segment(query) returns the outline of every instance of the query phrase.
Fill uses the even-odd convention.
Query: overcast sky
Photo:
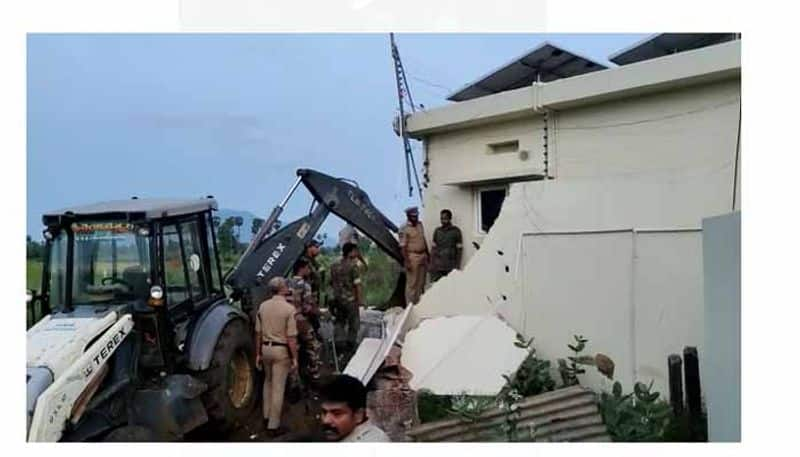
[[[387,34],[341,35],[207,35],[173,34],[169,35],[28,35],[28,106],[27,231],[36,239],[41,239],[41,212],[71,205],[131,197],[197,197],[214,194],[223,208],[247,210],[263,218],[278,203],[294,180],[296,168],[306,167],[356,180],[383,212],[398,222],[403,219],[402,208],[418,201],[407,196],[402,145],[390,126],[398,105]],[[540,44],[546,40],[607,65],[607,56],[647,35],[397,34],[396,38],[415,101],[429,107],[443,105],[448,94]],[[306,191],[297,194],[284,216],[292,220],[307,210],[311,199]],[[332,237],[342,224],[333,216],[324,228]]]

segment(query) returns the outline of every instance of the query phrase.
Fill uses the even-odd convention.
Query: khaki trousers
[[[272,346],[262,345],[262,363],[265,375],[263,386],[263,416],[268,422],[267,429],[275,429],[279,427],[280,423],[287,377],[291,369],[291,358],[287,347],[283,346]]]
[[[418,303],[420,297],[424,290],[427,273],[427,269],[426,265],[427,257],[426,253],[408,253],[408,266],[406,269],[406,291],[405,289],[406,302],[414,304]]]

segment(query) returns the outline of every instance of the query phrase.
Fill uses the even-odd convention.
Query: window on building
[[[492,154],[515,153],[519,151],[519,140],[512,140],[510,141],[506,141],[495,143],[488,144],[488,152]]]
[[[494,223],[499,215],[503,202],[507,194],[508,187],[504,185],[477,189],[476,194],[478,225],[478,229],[479,233],[487,233]]]

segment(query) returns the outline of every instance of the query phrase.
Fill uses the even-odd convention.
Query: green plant
[[[461,394],[451,397],[451,402],[450,413],[454,416],[469,421],[474,422],[485,412],[496,404],[496,397],[486,396],[474,396]]]
[[[514,342],[515,346],[529,350],[529,354],[517,370],[512,377],[504,375],[507,385],[503,389],[512,389],[519,393],[522,397],[530,396],[553,390],[556,384],[551,376],[550,369],[551,365],[550,361],[539,359],[536,355],[535,349],[532,346],[533,339],[526,341],[521,335],[517,335],[517,342]]]
[[[421,423],[425,423],[445,419],[451,416],[451,397],[443,395],[436,395],[428,390],[422,390],[417,393],[417,410],[419,417]]]
[[[598,406],[612,440],[617,441],[663,441],[669,429],[672,416],[672,412],[668,403],[660,399],[660,392],[651,392],[652,382],[648,385],[639,382],[635,383],[633,392],[623,395],[621,385],[618,381],[614,383],[611,394],[605,392],[601,393]]]
[[[500,431],[506,442],[512,442],[519,441],[518,430],[518,424],[520,420],[519,405],[520,400],[524,398],[517,389],[513,387],[513,381],[507,376],[503,377],[507,380],[506,384],[495,399],[495,403],[500,410],[504,412],[504,418],[503,422],[500,426]]]
[[[573,356],[567,357],[569,364],[563,359],[558,359],[558,369],[564,386],[579,385],[578,375],[585,373],[585,369],[581,368],[580,365],[585,364],[590,359],[581,355],[581,353],[584,349],[588,340],[581,335],[573,335],[577,344],[567,344],[568,348],[573,352]]]

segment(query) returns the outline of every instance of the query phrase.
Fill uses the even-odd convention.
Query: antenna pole
[[[411,170],[413,169],[415,181],[420,200],[422,203],[422,188],[420,187],[418,174],[414,160],[413,152],[407,132],[406,127],[406,112],[405,108],[406,98],[413,114],[416,110],[402,63],[394,38],[394,34],[390,32],[390,43],[395,75],[398,100],[399,116],[399,133],[403,142],[406,165],[406,172],[410,198],[413,194],[413,187],[411,177]]]

